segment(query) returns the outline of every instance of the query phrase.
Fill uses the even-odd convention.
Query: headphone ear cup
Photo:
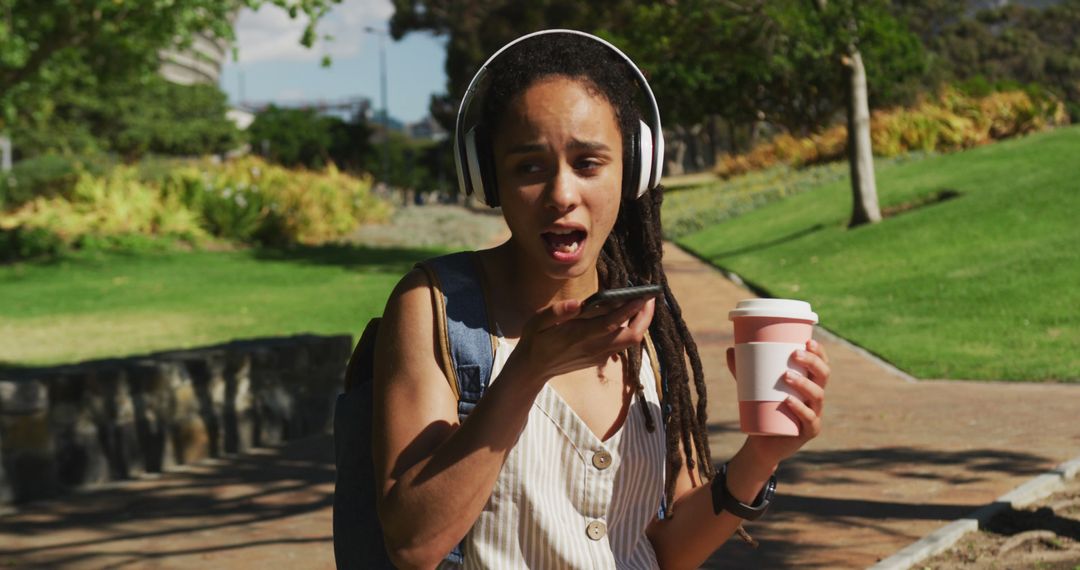
[[[465,135],[464,142],[467,168],[466,173],[466,183],[468,187],[468,193],[490,207],[497,207],[499,204],[493,169],[493,160],[485,131],[478,126],[471,128]]]
[[[643,121],[639,121],[638,145],[635,150],[638,166],[638,175],[636,178],[635,197],[640,197],[653,187],[652,178],[652,167],[655,159],[653,143],[652,129]]]
[[[627,135],[625,143],[627,149],[624,153],[623,184],[622,183],[624,199],[632,200],[636,198],[639,184],[641,159],[640,150],[640,132],[631,130]]]
[[[495,165],[493,146],[487,129],[478,126],[474,129],[477,131],[475,148],[477,153],[477,160],[479,167],[478,181],[481,187],[480,195],[484,197],[485,204],[492,208],[500,206]]]

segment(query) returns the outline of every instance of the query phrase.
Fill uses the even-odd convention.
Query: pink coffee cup
[[[811,309],[810,304],[802,301],[782,299],[752,299],[742,301],[728,314],[734,325],[736,377],[738,388],[741,431],[749,434],[795,436],[799,435],[799,423],[784,401],[790,394],[799,397],[798,392],[783,381],[784,374],[790,369],[806,375],[806,368],[794,361],[793,354],[796,350],[804,349],[819,318]]]

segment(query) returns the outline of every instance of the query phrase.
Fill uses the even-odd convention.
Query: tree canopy
[[[890,102],[900,97],[900,85],[925,71],[920,41],[889,10],[885,0],[837,0],[835,8],[821,15],[806,0],[687,0],[643,3],[620,0],[603,0],[585,3],[562,0],[541,0],[525,3],[502,0],[394,0],[395,11],[390,31],[398,38],[413,30],[424,30],[447,36],[447,93],[432,100],[432,113],[448,127],[466,84],[488,55],[518,35],[544,28],[568,27],[585,30],[615,41],[644,70],[663,107],[665,118],[672,124],[695,124],[714,114],[742,124],[763,117],[790,130],[805,131],[821,127],[843,107],[843,89],[835,59],[842,45],[861,41],[875,101]],[[860,24],[855,30],[835,23],[853,18]]]
[[[247,133],[254,152],[285,166],[301,166],[317,169],[332,161],[339,167],[355,170],[365,167],[372,149],[369,141],[372,130],[361,117],[349,123],[337,117],[322,115],[313,109],[282,108],[271,106],[257,114]]]
[[[291,17],[304,16],[309,20],[301,42],[309,47],[316,39],[315,24],[337,0],[50,0],[0,0],[0,128],[14,120],[16,114],[36,113],[53,91],[64,84],[93,78],[96,83],[123,81],[157,70],[160,49],[188,44],[196,33],[207,33],[229,40],[234,38],[232,22],[241,7],[257,8],[263,5],[273,5],[288,11]]]

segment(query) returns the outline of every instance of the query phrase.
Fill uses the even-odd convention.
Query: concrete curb
[[[871,567],[870,570],[908,570],[920,562],[952,547],[961,537],[969,532],[976,531],[997,513],[1007,508],[1021,508],[1039,500],[1061,489],[1066,481],[1075,478],[1080,471],[1080,455],[1057,466],[1052,470],[1037,476],[1024,483],[998,498],[993,502],[973,512],[966,517],[952,522],[924,537]]]

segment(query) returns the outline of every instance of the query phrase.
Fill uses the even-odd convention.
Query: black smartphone
[[[664,293],[661,285],[642,285],[629,287],[612,289],[597,292],[586,299],[583,304],[581,314],[605,313],[635,299],[657,297]]]

